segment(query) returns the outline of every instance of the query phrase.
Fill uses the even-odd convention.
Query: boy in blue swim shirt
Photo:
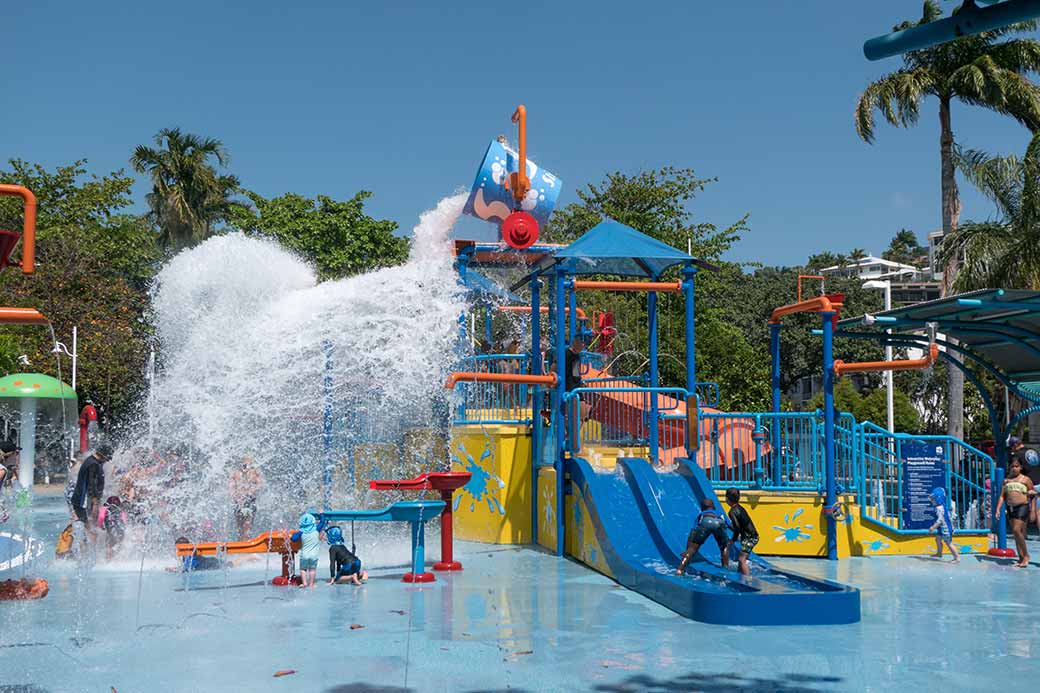
[[[689,535],[686,550],[683,554],[677,573],[682,577],[688,564],[700,549],[700,547],[709,536],[714,536],[719,547],[722,567],[727,569],[729,562],[728,549],[730,542],[730,538],[725,517],[715,510],[715,501],[711,498],[704,498],[701,502],[701,511]]]
[[[936,532],[936,552],[932,557],[943,558],[943,544],[949,548],[953,558],[953,563],[959,563],[959,555],[952,543],[953,529],[946,503],[946,496],[943,488],[937,487],[931,491],[929,495],[933,502],[936,514],[936,521],[928,530]]]
[[[341,529],[333,525],[326,532],[326,538],[329,544],[330,577],[329,584],[342,583],[351,583],[358,585],[367,580],[367,572],[362,569],[360,560],[356,555],[346,548]]]

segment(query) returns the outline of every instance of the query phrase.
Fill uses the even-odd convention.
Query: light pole
[[[894,428],[894,402],[893,375],[892,371],[886,371],[884,376],[886,381],[887,428],[891,433],[895,433]],[[891,310],[891,282],[886,280],[870,280],[863,284],[863,288],[882,289],[884,292],[885,311]],[[892,345],[886,342],[885,351],[885,357],[886,361],[892,361]],[[891,329],[887,329],[886,334],[891,335]]]
[[[72,331],[72,348],[71,353],[64,343],[56,341],[52,353],[58,354],[63,353],[70,357],[72,362],[71,381],[71,387],[75,393],[77,382],[77,365],[78,351],[77,352],[78,343],[77,327],[73,326]]]

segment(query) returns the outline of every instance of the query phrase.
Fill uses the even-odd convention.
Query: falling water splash
[[[155,425],[155,445],[149,450],[145,412],[138,441],[127,441],[117,455],[117,467],[132,467],[131,481],[140,495],[140,507],[174,531],[202,540],[208,532],[225,537],[233,526],[227,477],[247,454],[256,459],[266,478],[255,527],[292,525],[302,509],[320,505],[324,450],[323,416],[327,403],[333,414],[332,458],[336,465],[337,494],[333,504],[359,500],[343,482],[349,459],[356,465],[359,484],[372,476],[407,476],[435,463],[426,454],[407,456],[409,441],[444,424],[446,407],[442,384],[454,358],[463,296],[457,281],[448,234],[462,210],[466,195],[454,195],[422,215],[414,230],[408,261],[400,265],[341,280],[318,283],[311,267],[273,242],[234,234],[215,237],[173,258],[160,273],[153,298],[161,361],[150,396]],[[332,343],[331,368],[327,368],[324,341]],[[331,376],[331,394],[322,389],[326,375]]]

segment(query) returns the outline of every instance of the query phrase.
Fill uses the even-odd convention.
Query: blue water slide
[[[677,472],[657,473],[645,459],[620,458],[620,471],[597,472],[582,458],[570,460],[571,481],[581,493],[607,563],[617,582],[689,618],[703,622],[730,625],[809,625],[854,623],[860,620],[860,595],[857,589],[776,569],[758,560],[750,578],[718,565],[719,547],[710,538],[682,577],[675,572],[689,532],[699,511],[700,497],[714,497],[710,484],[698,466],[681,462]]]

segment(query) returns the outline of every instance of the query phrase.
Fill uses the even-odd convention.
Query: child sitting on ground
[[[733,530],[732,540],[739,543],[740,550],[738,558],[738,568],[740,573],[744,575],[750,575],[748,560],[750,554],[759,541],[757,530],[747,511],[740,503],[740,491],[736,488],[729,488],[726,492],[726,500],[731,509],[728,514]]]
[[[333,526],[326,531],[326,538],[329,544],[330,576],[329,584],[340,583],[340,584],[351,583],[355,585],[360,585],[368,579],[367,571],[362,570],[360,559],[350,550],[346,548],[342,532],[339,527]]]
[[[193,551],[192,555],[183,556],[180,568],[167,568],[167,572],[183,572],[188,573],[203,570],[213,570],[222,569],[225,565],[225,561],[216,556],[206,556],[197,554]],[[192,543],[188,538],[181,536],[175,540],[175,544],[190,544]]]
[[[98,514],[98,526],[106,532],[106,555],[108,560],[112,559],[115,548],[121,543],[125,535],[127,516],[122,507],[121,499],[117,496],[110,496],[101,507]]]
[[[936,521],[928,530],[936,532],[936,552],[932,557],[943,558],[943,544],[948,547],[953,558],[953,563],[959,563],[960,559],[957,551],[952,544],[953,528],[946,506],[946,497],[944,489],[937,487],[929,493],[935,507]]]
[[[704,542],[709,536],[714,536],[719,547],[722,567],[727,568],[729,563],[728,550],[730,539],[726,531],[727,525],[725,518],[715,510],[715,499],[708,497],[701,500],[701,511],[689,535],[686,550],[683,554],[676,574],[683,576],[687,565],[697,553]]]

